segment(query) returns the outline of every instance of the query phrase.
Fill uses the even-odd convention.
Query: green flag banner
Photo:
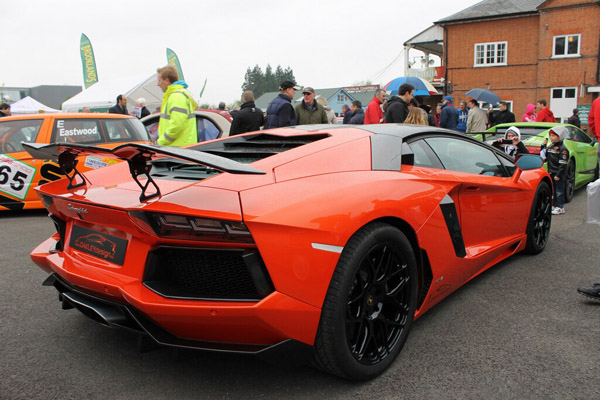
[[[207,78],[206,77],[204,84],[200,93],[199,98],[201,98],[203,94],[206,87],[207,82]]]
[[[178,58],[174,51],[170,50],[172,49],[167,48],[167,51],[166,51],[168,63],[174,65],[176,68],[178,72],[180,81],[181,80],[185,80],[183,74]]]
[[[82,64],[83,72],[84,83],[86,89],[98,82],[98,77],[93,50],[91,43],[86,35],[82,33],[80,41],[80,52]]]

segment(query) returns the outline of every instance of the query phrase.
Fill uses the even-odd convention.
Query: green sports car
[[[597,150],[599,145],[598,142],[594,142],[585,132],[573,125],[561,123],[533,122],[516,122],[497,125],[487,130],[480,138],[486,142],[490,143],[495,140],[503,137],[507,129],[511,126],[517,127],[521,133],[521,140],[531,154],[539,154],[543,140],[549,137],[549,132],[552,127],[560,125],[566,126],[569,131],[567,138],[564,140],[565,146],[569,151],[570,155],[569,163],[567,169],[567,180],[565,190],[565,202],[571,201],[575,189],[579,188],[599,177],[599,170]]]

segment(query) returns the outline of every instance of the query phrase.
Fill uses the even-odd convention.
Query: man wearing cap
[[[384,102],[386,98],[386,93],[384,89],[378,89],[375,94],[375,95],[368,105],[365,114],[364,120],[364,124],[380,124],[384,122],[383,116],[383,112],[381,106]]]
[[[297,88],[295,83],[290,81],[282,81],[279,87],[279,94],[271,101],[267,107],[267,115],[264,129],[276,128],[280,127],[293,126],[297,124],[295,111],[291,103],[294,97]]]
[[[443,128],[452,129],[456,129],[458,122],[458,110],[453,106],[452,102],[453,100],[451,96],[446,96],[443,100],[439,126]]]
[[[499,111],[495,113],[492,109],[488,110],[488,116],[490,124],[490,128],[498,124],[516,122],[515,116],[512,112],[508,110],[507,102],[503,101],[499,101]]]
[[[328,123],[326,111],[322,105],[315,101],[316,94],[312,87],[305,87],[302,92],[303,96],[302,102],[295,107],[296,117],[298,125],[315,124],[326,124]]]

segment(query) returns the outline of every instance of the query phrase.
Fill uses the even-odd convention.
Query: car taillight
[[[525,146],[527,150],[528,150],[530,154],[535,154],[539,155],[541,150],[540,146]]]
[[[162,237],[177,239],[213,241],[230,241],[244,243],[254,243],[251,234],[243,222],[236,221],[222,220],[182,215],[142,212],[129,212],[134,219],[143,223],[143,225],[149,226],[155,234]]]

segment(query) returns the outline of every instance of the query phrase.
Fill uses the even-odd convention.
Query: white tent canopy
[[[29,96],[28,96],[10,105],[11,113],[13,115],[29,114],[42,113],[52,113],[59,112],[59,110],[54,109],[45,105],[41,103]]]
[[[62,103],[62,110],[65,112],[80,112],[84,107],[88,107],[92,110],[104,111],[116,104],[116,99],[119,94],[124,94],[128,100],[127,107],[130,113],[135,106],[135,101],[139,98],[144,98],[146,101],[146,106],[151,113],[161,105],[163,93],[161,89],[157,85],[157,73],[147,76],[139,76],[116,78],[98,82]]]

